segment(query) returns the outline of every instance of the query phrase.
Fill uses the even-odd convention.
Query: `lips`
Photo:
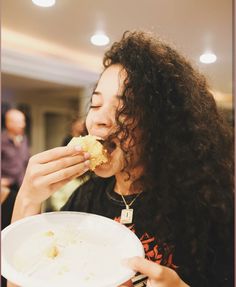
[[[109,154],[110,154],[114,151],[116,147],[116,143],[114,142],[101,139],[97,139],[97,141],[98,141],[102,144]]]
[[[108,140],[108,137],[107,139],[103,139],[102,137],[96,135],[92,135],[95,136],[97,141],[101,143],[103,146],[105,150],[106,148],[107,153],[110,154],[115,150],[117,145],[116,144],[114,141]]]

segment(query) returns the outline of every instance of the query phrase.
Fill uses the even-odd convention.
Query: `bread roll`
[[[98,166],[102,164],[102,163],[106,163],[108,160],[107,152],[104,148],[102,144],[97,140],[98,138],[94,136],[90,135],[89,135],[82,137],[83,136],[77,137],[73,137],[69,143],[67,144],[70,145],[80,145],[84,151],[88,152],[90,155],[90,169],[93,170]]]

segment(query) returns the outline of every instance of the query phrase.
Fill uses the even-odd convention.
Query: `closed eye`
[[[101,107],[100,105],[92,105],[91,104],[90,109],[93,109]]]

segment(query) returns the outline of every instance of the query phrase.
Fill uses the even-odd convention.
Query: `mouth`
[[[106,149],[109,154],[110,154],[114,151],[116,147],[116,143],[112,141],[109,141],[101,139],[97,139],[97,141],[98,141],[103,145],[104,149]]]

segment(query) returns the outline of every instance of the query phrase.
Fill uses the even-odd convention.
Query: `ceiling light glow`
[[[91,43],[94,45],[99,46],[103,46],[107,45],[110,41],[109,37],[103,33],[99,33],[94,35],[90,38]]]
[[[201,60],[199,61],[205,64],[207,64],[214,63],[217,59],[216,55],[212,53],[208,52],[209,53],[205,53],[201,55],[199,59]]]
[[[43,7],[50,7],[54,5],[55,5],[56,0],[32,0],[33,3],[38,6]]]

